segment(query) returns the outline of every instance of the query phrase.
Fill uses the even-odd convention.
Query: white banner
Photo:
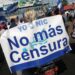
[[[16,72],[14,71],[30,68],[40,66],[46,64],[51,61],[55,59],[56,58],[60,57],[60,56],[65,54],[66,52],[70,50],[69,42],[69,38],[65,30],[64,24],[62,18],[62,16],[60,15],[57,16],[49,17],[41,19],[36,20],[31,23],[26,23],[10,29],[5,32],[1,37],[1,45],[5,56],[7,61],[8,65],[12,72]]]

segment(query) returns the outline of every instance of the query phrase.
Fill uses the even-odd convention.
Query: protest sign
[[[25,23],[21,25],[19,25],[6,31],[1,37],[1,45],[5,56],[9,67],[12,72],[14,72],[20,70],[26,69],[34,67],[41,66],[48,63],[56,58],[57,58],[63,55],[68,51],[70,50],[69,42],[69,38],[65,29],[64,25],[61,14],[56,16],[43,18],[42,19],[34,20],[33,22],[29,23]]]

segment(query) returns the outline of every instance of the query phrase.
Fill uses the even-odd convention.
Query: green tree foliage
[[[66,0],[62,0],[63,7],[64,6],[68,4],[68,1]]]

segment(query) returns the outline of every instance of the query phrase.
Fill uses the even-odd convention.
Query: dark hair
[[[22,17],[20,20],[21,24],[24,20]]]
[[[11,19],[10,23],[11,21],[11,23],[15,22],[15,19]]]
[[[58,15],[60,10],[58,9],[60,8],[56,8],[54,11],[54,14],[57,15]]]
[[[16,21],[15,19],[11,19],[10,24],[10,28],[12,28],[16,26],[17,26]]]

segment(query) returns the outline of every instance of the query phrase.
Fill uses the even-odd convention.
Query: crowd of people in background
[[[49,10],[49,9],[46,9],[42,7],[40,10],[37,11],[36,10],[31,10],[31,9],[29,10],[29,9],[27,11],[25,11],[25,13],[21,14],[22,15],[21,17],[17,16],[14,18],[9,19],[9,21],[7,20],[7,22],[0,22],[0,30],[3,28],[5,29],[7,29],[6,26],[8,27],[8,25],[10,25],[10,27],[9,28],[11,28],[16,26],[22,23],[25,23],[36,19],[40,19],[40,18],[49,17],[49,16],[54,16],[55,15],[61,14],[63,16],[63,21],[64,21],[66,27],[68,27],[67,23],[66,22],[70,21],[74,23],[73,21],[74,21],[75,18],[75,13],[65,12],[65,13],[63,13],[57,7],[53,9]],[[72,27],[75,28],[75,26]],[[34,18],[36,18],[34,19]],[[33,15],[34,14],[34,15]],[[35,17],[34,16],[35,16]],[[34,18],[33,18],[34,17]]]
[[[15,27],[13,26],[20,25],[22,23],[24,23],[29,22],[33,20],[42,18],[47,17],[48,17],[56,15],[60,15],[58,14],[62,15],[64,23],[65,23],[66,30],[68,31],[69,24],[68,23],[68,22],[72,22],[73,32],[75,28],[75,13],[72,13],[68,11],[69,12],[65,11],[67,12],[61,12],[61,10],[58,10],[60,9],[56,7],[50,10],[42,7],[41,9],[37,11],[35,10],[28,10],[24,12],[26,13],[23,13],[21,17],[18,16],[15,18],[10,19],[9,26],[10,24],[10,28]]]

